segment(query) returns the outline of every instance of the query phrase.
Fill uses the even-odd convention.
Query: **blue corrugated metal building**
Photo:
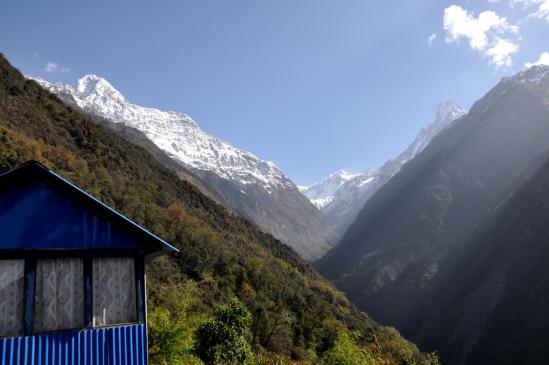
[[[35,161],[30,161],[0,176],[0,365],[32,364],[37,365],[75,364],[90,365],[147,364],[147,345],[145,271],[145,259],[158,254],[177,251],[174,247],[110,208],[65,179]]]

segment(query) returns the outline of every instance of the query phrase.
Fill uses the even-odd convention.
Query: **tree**
[[[249,328],[251,321],[251,315],[247,308],[234,298],[229,304],[219,307],[215,312],[214,318],[206,322],[197,329],[196,334],[195,352],[200,359],[209,365],[222,365],[245,364],[250,358],[252,353],[250,344],[247,339],[249,332]]]
[[[194,307],[199,303],[196,294],[197,289],[195,284],[189,280],[180,288],[163,288],[149,297],[151,301],[148,318],[149,329],[148,330],[150,363],[156,365],[180,365],[203,364],[193,355],[193,335],[200,324],[205,320],[204,315],[199,313]],[[157,302],[152,302],[154,296]]]
[[[324,358],[323,365],[375,365],[378,363],[374,357],[368,350],[369,349],[360,346],[357,342],[358,338],[358,334],[354,332],[345,331],[340,333],[332,348],[327,352]]]

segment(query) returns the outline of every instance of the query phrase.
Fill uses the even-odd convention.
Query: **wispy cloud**
[[[59,72],[64,73],[72,71],[68,68],[62,66],[55,62],[51,62],[51,61],[45,65],[44,70],[46,72],[52,73]]]
[[[489,59],[489,62],[497,67],[512,65],[512,55],[518,51],[519,45],[507,37],[517,37],[520,27],[510,24],[505,17],[502,17],[493,11],[485,11],[481,13],[476,18],[473,13],[468,11],[457,5],[452,5],[444,10],[443,26],[446,33],[446,42],[451,43],[458,42],[462,39],[468,40],[470,47],[479,53],[484,57]]]
[[[437,37],[438,36],[434,33],[430,35],[427,39],[427,43],[429,47],[431,47],[433,43]]]
[[[510,6],[518,5],[522,5],[526,9],[530,9],[529,17],[539,18],[544,19],[549,22],[549,0],[510,0]]]
[[[543,52],[539,57],[537,61],[530,63],[525,63],[525,67],[528,68],[529,68],[536,65],[549,65],[549,52]]]

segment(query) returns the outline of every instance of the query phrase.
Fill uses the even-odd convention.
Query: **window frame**
[[[67,332],[91,329],[109,328],[140,324],[146,326],[146,290],[145,257],[144,251],[140,251],[120,249],[107,249],[103,250],[0,250],[1,259],[24,259],[23,317],[24,329],[22,336],[30,336],[48,333]],[[39,332],[34,330],[36,283],[36,265],[38,259],[61,259],[64,258],[75,258],[83,260],[84,299],[84,326],[80,328],[66,329],[61,329],[57,331]],[[103,257],[130,257],[134,258],[136,307],[136,322],[115,324],[104,326],[93,326],[93,259]],[[0,338],[13,338],[21,336],[0,336]]]
[[[106,324],[100,325],[94,324],[94,305],[93,300],[91,304],[92,309],[91,316],[91,324],[92,328],[107,328],[115,326],[119,326],[130,325],[139,323],[139,314],[138,305],[139,299],[137,281],[137,270],[136,268],[137,262],[135,258],[131,258],[133,259],[133,278],[135,282],[133,290],[135,295],[134,300],[134,313],[135,321],[131,321],[112,324]],[[127,256],[109,256],[107,257],[95,257],[91,258],[91,267],[92,271],[91,275],[92,285],[92,295],[93,299],[99,298],[94,292],[93,283],[94,265],[94,261],[100,259],[105,259],[128,258]]]
[[[84,271],[83,270],[84,259],[77,257],[59,257],[51,258],[47,258],[37,258],[36,260],[34,284],[33,311],[32,310],[33,319],[32,317],[33,323],[32,322],[33,330],[33,335],[61,332],[75,331],[85,327],[83,326],[76,326],[51,330],[37,330],[35,327],[35,320],[37,316],[37,288],[38,278],[36,274],[36,270],[38,267],[38,261],[43,260],[58,260],[69,259],[82,260],[82,294],[84,301],[84,306],[81,320],[78,322],[85,323],[85,290],[84,285],[85,283],[83,275]]]

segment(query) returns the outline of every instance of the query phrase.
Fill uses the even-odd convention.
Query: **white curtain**
[[[23,331],[23,306],[24,284],[24,260],[0,260],[0,337],[17,336],[22,335]]]
[[[83,263],[82,259],[71,259],[46,259],[37,261],[36,276],[36,288],[35,307],[34,328],[36,332],[41,332],[63,330],[81,328],[84,326],[84,294],[83,271]]]
[[[103,326],[119,324],[133,323],[137,321],[136,298],[134,263],[134,258],[117,257],[113,258],[95,258],[93,261],[93,326]]]

